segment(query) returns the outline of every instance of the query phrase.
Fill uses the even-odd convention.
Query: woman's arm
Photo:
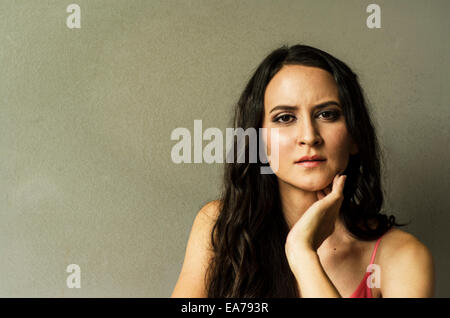
[[[177,282],[171,296],[173,298],[202,298],[207,297],[206,292],[206,288],[205,275],[209,261],[212,255],[210,240],[212,228],[214,224],[219,210],[218,205],[220,201],[216,200],[208,203],[199,211],[194,221],[187,245],[184,262]]]
[[[320,262],[318,254],[312,250],[305,249],[297,255],[298,264],[292,264],[290,266],[292,271],[297,281],[300,297],[305,298],[323,298],[321,297],[330,298],[341,298],[341,296],[325,272]]]
[[[327,189],[317,192],[318,201],[314,202],[303,214],[290,230],[287,237],[285,245],[285,252],[290,268],[297,280],[299,292],[301,297],[341,297],[341,296],[324,271],[317,253],[317,249],[329,235],[333,233],[336,221],[343,198],[343,192],[345,176],[335,175],[331,189]]]

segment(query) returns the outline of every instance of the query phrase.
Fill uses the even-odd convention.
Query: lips
[[[300,161],[296,163],[309,162],[315,162],[326,161],[324,160],[303,160],[305,161]]]
[[[318,161],[323,161],[327,160],[323,157],[318,155],[315,155],[311,156],[304,156],[294,162],[297,163],[306,162],[313,161],[311,162]]]
[[[305,161],[299,162],[294,165],[297,165],[306,168],[311,168],[320,166],[325,160],[312,160],[310,161]]]

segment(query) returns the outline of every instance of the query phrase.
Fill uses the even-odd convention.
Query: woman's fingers
[[[318,200],[320,200],[324,198],[325,196],[323,193],[323,191],[317,191],[317,196]]]
[[[343,194],[344,184],[345,186],[346,175],[339,175],[335,176],[335,179],[333,183],[333,191],[335,191],[338,196],[341,196]]]
[[[341,175],[337,174],[334,178],[332,183],[328,186],[322,190],[318,191],[317,192],[317,196],[319,200],[320,200],[327,196],[331,193],[334,192],[334,194],[338,196],[338,197],[342,195],[345,183],[346,175]]]
[[[319,201],[320,200],[327,196],[327,194],[330,192],[326,192],[326,189],[321,190],[317,191],[317,196]]]
[[[333,180],[332,187],[330,191],[326,194],[332,193],[332,196],[336,198],[338,198],[342,196],[345,183],[346,175],[336,175]]]

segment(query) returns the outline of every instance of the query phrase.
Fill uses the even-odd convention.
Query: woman
[[[184,263],[172,297],[432,297],[434,288],[434,267],[432,257],[427,247],[412,235],[400,230],[393,216],[388,217],[381,213],[383,198],[380,176],[379,148],[376,136],[357,77],[347,65],[325,52],[309,46],[297,45],[290,47],[283,46],[267,56],[254,73],[237,103],[234,121],[235,128],[268,128],[265,142],[269,159],[271,155],[271,128],[278,128],[278,161],[274,174],[260,174],[261,163],[234,163],[225,165],[224,188],[221,199],[210,202],[201,209],[195,219],[187,246]],[[275,158],[268,163],[272,169]],[[246,141],[245,151],[250,150]]]

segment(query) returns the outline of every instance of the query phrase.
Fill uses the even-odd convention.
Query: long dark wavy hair
[[[207,297],[299,297],[297,282],[288,264],[284,247],[289,228],[283,216],[277,178],[275,174],[260,174],[260,167],[269,165],[261,162],[259,157],[255,164],[248,161],[249,142],[245,138],[246,163],[238,163],[235,155],[233,163],[225,164],[224,180],[220,203],[220,212],[211,234],[211,240],[213,255],[206,274],[207,290]],[[339,99],[342,105],[348,131],[357,145],[359,152],[355,155],[350,155],[349,163],[344,173],[347,177],[344,190],[344,198],[339,216],[343,221],[348,231],[358,239],[368,241],[377,239],[392,227],[406,225],[396,223],[395,217],[382,214],[383,196],[380,174],[380,150],[376,135],[357,76],[346,64],[322,50],[304,45],[283,46],[269,54],[257,68],[240,97],[235,107],[234,128],[255,128],[259,134],[264,114],[264,93],[269,82],[284,65],[301,65],[321,68],[327,71],[333,76],[338,88]],[[235,150],[237,143],[235,138],[234,142]]]

